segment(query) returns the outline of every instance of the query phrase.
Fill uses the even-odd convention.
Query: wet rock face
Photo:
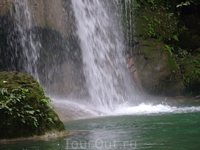
[[[56,31],[60,33],[63,37],[67,37],[69,36],[68,32],[69,30],[73,30],[74,26],[72,25],[73,23],[73,19],[71,16],[72,14],[70,10],[70,1],[68,0],[49,0],[48,2],[44,0],[33,0],[29,1],[25,1],[27,6],[23,6],[29,8],[29,13],[31,13],[26,15],[31,15],[29,19],[33,21],[31,22],[32,26],[36,26],[38,27],[51,29]],[[17,19],[14,17],[15,13],[18,13],[15,6],[23,2],[25,0],[1,0],[0,3],[0,17],[7,16],[14,20]],[[27,24],[26,20],[23,20],[23,24]]]
[[[29,137],[36,135],[42,135],[48,132],[57,132],[65,130],[64,124],[60,120],[57,114],[53,110],[51,106],[49,105],[50,99],[45,96],[43,91],[40,85],[32,76],[16,72],[1,72],[0,75],[0,128],[1,132],[0,139],[7,138]]]
[[[7,12],[8,14],[12,6],[13,2],[13,0],[1,0],[0,3],[0,16],[3,16],[7,14]]]
[[[68,96],[72,93],[75,95],[82,95],[87,92],[82,92],[84,79],[82,68],[82,57],[81,50],[79,46],[79,41],[75,32],[75,21],[71,7],[71,0],[51,0],[47,2],[46,0],[33,0],[29,1],[19,0],[2,0],[0,4],[0,71],[17,71],[33,75],[42,85],[47,94],[58,95],[62,97]]]
[[[141,82],[148,93],[162,95],[169,95],[171,96],[189,93],[195,95],[199,95],[200,75],[200,57],[199,52],[200,42],[200,6],[198,2],[190,1],[191,3],[186,6],[177,7],[180,2],[176,1],[166,5],[165,1],[155,1],[153,2],[149,1],[137,0],[138,7],[131,1],[125,4],[125,12],[124,16],[129,24],[125,26],[128,37],[127,36],[129,53],[132,52],[135,57],[140,75]],[[136,10],[131,9],[136,6]]]
[[[178,67],[174,59],[170,56],[169,52],[165,50],[165,44],[161,42],[159,42],[153,39],[143,40],[145,39],[140,39],[140,45],[138,49],[141,53],[135,57],[137,63],[139,76],[140,76],[141,82],[143,86],[147,93],[159,95],[166,95],[171,96],[180,95],[183,90],[181,75]]]

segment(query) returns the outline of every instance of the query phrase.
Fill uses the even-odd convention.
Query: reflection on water
[[[63,149],[64,150],[66,147],[66,143],[65,138],[58,138],[54,139],[38,140],[28,140],[16,142],[10,142],[6,144],[1,143],[0,145],[0,149],[3,150],[59,150]]]
[[[70,129],[77,128],[88,130],[92,131],[87,137],[86,143],[92,142],[92,149],[123,149],[127,150],[132,149],[178,149],[189,149],[198,148],[198,144],[200,131],[199,127],[200,121],[199,117],[200,112],[193,112],[195,113],[172,114],[167,114],[137,115],[132,115],[111,117],[91,119],[87,120],[72,121],[66,122],[66,127]],[[70,143],[68,140],[68,146],[79,146],[82,144],[79,142],[84,142],[85,140],[70,139]]]
[[[14,142],[0,145],[0,150],[58,150],[71,149],[90,150],[88,149],[97,150],[103,150],[110,149],[114,150],[121,149],[125,150],[142,149],[150,149],[154,150],[167,149],[199,149],[200,133],[200,120],[199,116],[200,114],[200,110],[195,112],[179,113],[166,113],[138,114],[132,114],[117,116],[111,116],[77,120],[66,121],[65,124],[67,130],[83,130],[81,131],[69,136],[54,139],[38,140],[30,140],[18,142]]]

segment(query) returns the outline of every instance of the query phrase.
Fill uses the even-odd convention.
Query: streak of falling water
[[[112,14],[111,3],[106,1],[98,0],[72,0],[73,10],[74,10],[78,28],[77,33],[80,39],[83,56],[84,71],[86,78],[87,85],[91,99],[92,103],[97,106],[114,110],[115,106],[120,104],[128,100],[130,94],[129,92],[130,88],[129,83],[131,81],[125,70],[125,66],[126,62],[123,54],[124,48],[122,37],[120,29],[117,25],[115,15]]]
[[[27,74],[29,74],[33,75],[35,79],[37,79],[39,82],[39,77],[37,69],[37,61],[39,57],[39,53],[41,46],[40,42],[38,39],[37,41],[35,36],[36,36],[31,29],[33,25],[32,24],[32,16],[28,5],[28,1],[26,0],[15,0],[14,3],[14,7],[12,11],[11,9],[11,13],[15,20],[16,21],[15,26],[15,30],[19,33],[20,37],[20,44],[22,45],[23,53],[24,56],[19,56],[17,57],[22,57],[24,60],[24,69]],[[11,41],[10,45],[11,43],[16,41]],[[29,31],[29,32],[26,31],[30,30]],[[14,43],[12,44],[15,45]]]

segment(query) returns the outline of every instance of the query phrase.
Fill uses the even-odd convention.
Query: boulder
[[[150,39],[146,40],[141,38],[139,41],[138,51],[140,51],[139,55],[136,55],[135,59],[136,59],[138,69],[138,73],[143,87],[146,91],[147,92],[154,95],[159,95],[176,96],[181,94],[183,90],[183,86],[181,78],[181,74],[179,70],[179,67],[176,62],[173,58],[170,53],[166,48],[164,43],[160,41],[158,41],[154,39]]]
[[[50,99],[46,97],[43,90],[41,86],[32,76],[24,74],[17,72],[0,72],[0,131],[1,129],[0,139],[11,138],[27,137],[43,135],[50,132],[58,132],[66,130],[65,129],[64,125],[60,120],[58,116],[54,111],[52,107],[49,105]]]

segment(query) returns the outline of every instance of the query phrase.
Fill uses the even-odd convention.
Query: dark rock
[[[200,99],[200,95],[199,95],[194,98],[199,99]]]
[[[140,54],[135,57],[137,64],[138,68],[138,72],[141,80],[142,85],[147,92],[151,94],[161,95],[174,96],[180,95],[183,90],[182,82],[180,73],[179,68],[175,60],[171,56],[169,52],[165,50],[165,44],[154,39],[150,39],[146,40],[142,39],[139,39],[140,43],[138,48],[140,52]]]

